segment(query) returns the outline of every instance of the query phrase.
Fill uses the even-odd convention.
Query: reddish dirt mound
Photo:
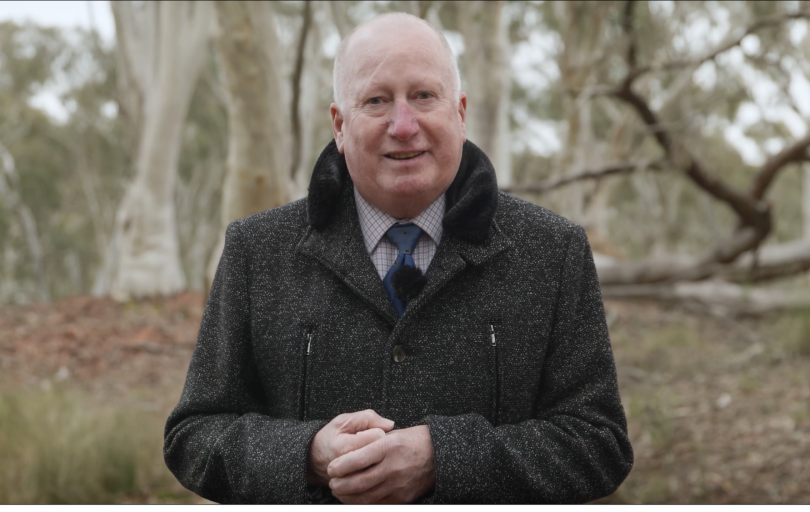
[[[172,297],[144,302],[117,303],[107,298],[78,296],[47,304],[35,304],[23,306],[3,306],[0,310],[0,384],[37,384],[45,386],[52,382],[69,381],[93,387],[97,385],[126,388],[147,386],[178,385],[182,382],[194,345],[204,306],[204,299],[201,293],[183,293]]]

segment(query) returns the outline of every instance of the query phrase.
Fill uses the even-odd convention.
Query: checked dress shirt
[[[369,203],[354,188],[354,193],[360,225],[366,248],[379,275],[382,280],[396,260],[398,255],[397,247],[384,236],[393,225],[410,222],[424,230],[413,252],[413,257],[416,267],[425,273],[435,254],[443,232],[442,221],[445,211],[445,198],[444,193],[419,215],[411,219],[397,219],[383,212]]]

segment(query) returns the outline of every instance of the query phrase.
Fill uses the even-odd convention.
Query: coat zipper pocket
[[[300,403],[301,412],[300,416],[304,421],[308,420],[309,396],[310,388],[308,378],[311,374],[311,358],[313,333],[311,328],[306,328],[304,332],[304,350],[302,376],[302,382],[301,405]]]
[[[493,413],[492,415],[493,425],[497,426],[498,422],[498,414],[499,402],[498,398],[499,394],[497,344],[495,333],[494,325],[490,323],[490,334],[491,356],[493,380]]]

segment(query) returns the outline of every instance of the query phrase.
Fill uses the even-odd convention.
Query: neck
[[[439,196],[431,198],[420,198],[403,202],[399,201],[396,205],[385,201],[380,201],[375,197],[368,197],[359,190],[356,191],[365,201],[386,214],[391,216],[398,220],[415,218],[427,209],[437,200]],[[444,190],[440,195],[444,194]]]

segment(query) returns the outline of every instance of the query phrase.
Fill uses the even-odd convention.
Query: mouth
[[[399,160],[409,160],[417,157],[423,154],[425,151],[415,151],[411,152],[397,152],[386,154],[385,157],[390,159]]]

